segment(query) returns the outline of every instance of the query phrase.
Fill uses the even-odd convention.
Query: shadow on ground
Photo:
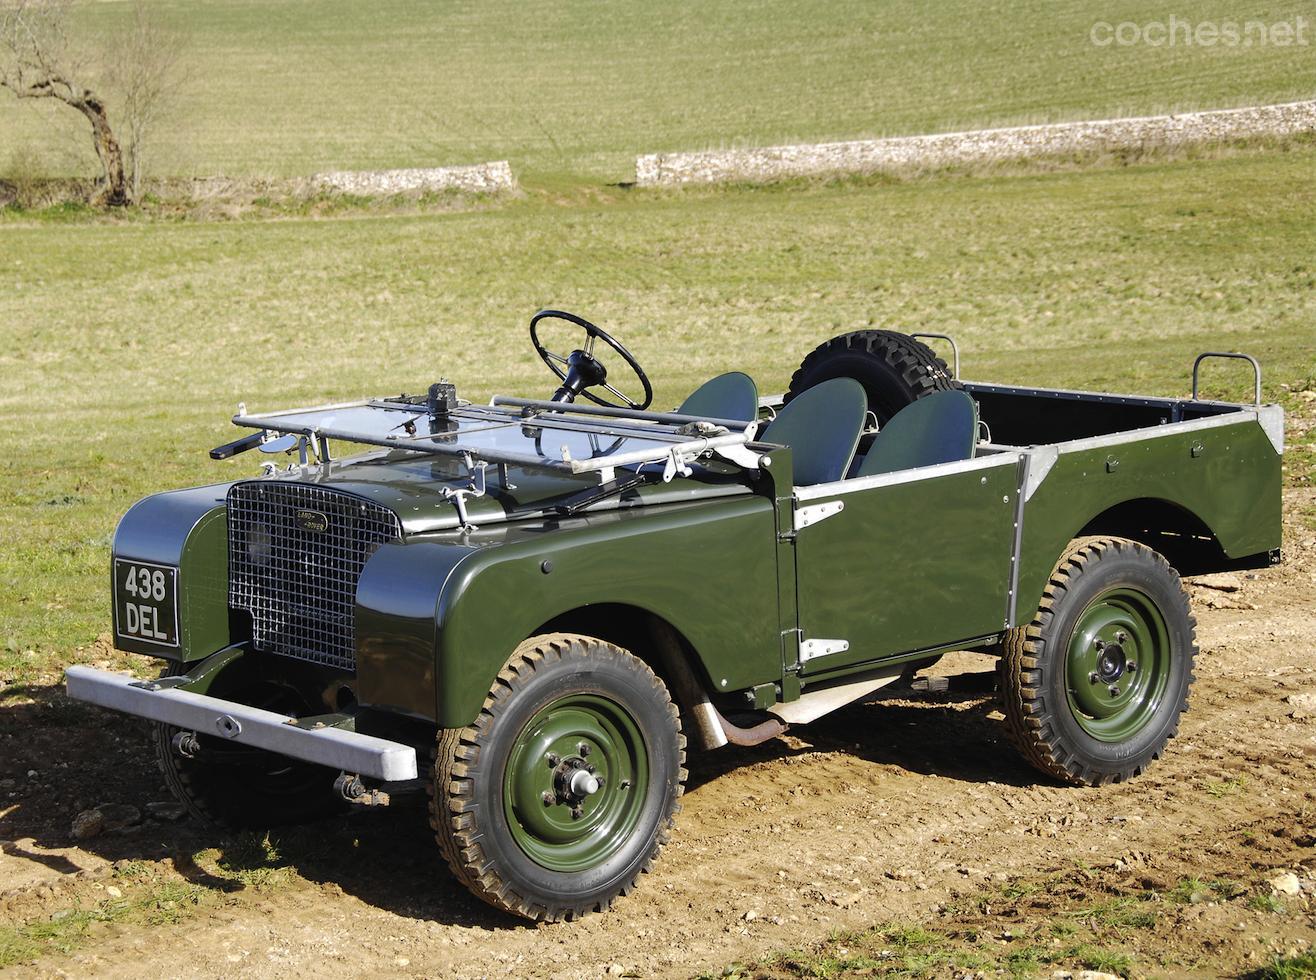
[[[264,873],[289,868],[308,883],[337,888],[375,907],[412,918],[499,930],[531,927],[482,904],[451,877],[431,836],[423,794],[395,797],[390,807],[355,808],[347,815],[296,828],[280,828],[265,834],[230,834],[191,822],[151,821],[75,843],[70,824],[79,811],[108,803],[127,803],[144,811],[148,802],[170,799],[152,756],[147,724],[67,700],[60,684],[7,689],[0,697],[0,830],[8,855],[40,863],[63,875],[81,870],[79,849],[107,860],[165,861],[192,882],[224,892],[240,891]],[[736,789],[731,775],[738,768],[793,756],[846,753],[900,770],[960,780],[1021,786],[1035,783],[1035,775],[1008,746],[999,722],[988,716],[995,706],[990,694],[970,688],[933,693],[894,692],[884,703],[856,704],[757,747],[724,749],[691,757],[688,793]],[[194,857],[213,848],[221,875],[204,870]]]

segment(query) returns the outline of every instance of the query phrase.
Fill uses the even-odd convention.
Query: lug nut
[[[547,764],[550,768],[555,767],[561,762],[560,757],[555,753],[549,752],[546,757]]]
[[[1097,638],[1094,643],[1094,648],[1098,651],[1103,650],[1106,644],[1103,639]]]
[[[578,753],[583,757],[587,757],[591,752],[591,748],[588,743],[583,742],[578,745]]]
[[[556,801],[556,796],[552,793],[546,791],[542,795],[542,800],[545,805],[553,805]]]
[[[1125,666],[1125,668],[1128,673],[1132,673],[1136,672],[1138,664],[1134,661],[1128,661]]]
[[[571,815],[574,820],[580,819],[583,815],[583,810],[578,806],[571,809]]]
[[[1121,630],[1116,632],[1116,639],[1120,644],[1124,643],[1127,639],[1127,634]]]
[[[631,780],[622,780],[619,785],[621,789],[626,789],[630,788],[631,784]]]
[[[1120,688],[1116,685],[1111,685],[1108,689],[1110,694],[1117,697],[1120,693]]]
[[[1090,683],[1094,684],[1099,683],[1100,679],[1099,674],[1095,671],[1089,673],[1089,679]]]
[[[584,767],[587,772],[591,774],[595,773],[596,768],[593,764],[589,764]]]

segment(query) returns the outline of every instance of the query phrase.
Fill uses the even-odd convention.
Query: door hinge
[[[802,641],[799,645],[799,662],[804,663],[817,657],[848,651],[849,646],[848,641],[843,639],[830,639],[817,638]]]
[[[797,531],[817,523],[829,517],[839,513],[844,509],[844,501],[837,500],[815,505],[797,508],[793,513],[793,528]]]

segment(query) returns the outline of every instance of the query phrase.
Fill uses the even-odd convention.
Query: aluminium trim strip
[[[915,482],[953,474],[983,470],[1009,465],[1017,466],[1020,452],[1003,453],[956,462],[939,464],[865,477],[860,477],[811,486],[795,488],[794,493],[797,500],[803,501],[836,496],[875,488]]]
[[[1172,408],[1176,406],[1191,406],[1228,409],[1244,409],[1257,407],[1251,403],[1239,403],[1178,397],[1152,396],[1110,392],[1028,386],[1020,386],[978,381],[962,380],[962,384],[971,392],[978,391],[1006,394],[1049,396],[1065,399],[1083,400],[1150,407]]]
[[[1010,566],[1010,573],[1004,627],[1009,629],[1016,625],[1020,574],[1022,539],[1025,516],[1026,490],[1033,458],[1031,454],[1025,453],[1019,457],[1019,475],[1016,492]]]
[[[1055,444],[1061,454],[1067,454],[1140,442],[1149,439],[1260,421],[1260,412],[1255,409],[1246,409],[1223,415],[1213,416],[1208,418],[1158,425],[1100,436],[1089,437]]]

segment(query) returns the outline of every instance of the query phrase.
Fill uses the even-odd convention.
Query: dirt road
[[[1201,652],[1191,710],[1168,754],[1148,775],[1122,786],[1080,790],[1047,783],[1017,759],[1003,737],[990,691],[909,692],[880,704],[858,705],[758,748],[695,756],[678,830],[654,873],[609,914],[566,925],[532,926],[500,916],[465,894],[444,871],[418,799],[261,841],[218,837],[185,823],[152,820],[72,846],[69,822],[79,809],[108,801],[142,806],[165,797],[138,724],[73,707],[41,689],[0,709],[0,915],[15,926],[6,942],[28,942],[41,957],[16,967],[17,974],[132,976],[280,975],[514,976],[695,975],[822,939],[830,930],[888,921],[929,922],[958,896],[984,894],[1017,879],[1080,871],[1086,876],[1142,876],[1144,888],[1228,875],[1249,889],[1287,869],[1302,883],[1316,877],[1316,529],[1316,491],[1304,488],[1287,493],[1286,565],[1237,577],[1237,590],[1193,586]],[[1308,892],[1289,899],[1286,911],[1188,915],[1176,933],[1183,959],[1209,972],[1247,970],[1274,944],[1316,941],[1315,897]],[[957,654],[933,671],[986,669],[987,659]],[[1011,914],[1046,919],[1048,903],[1015,904]]]

